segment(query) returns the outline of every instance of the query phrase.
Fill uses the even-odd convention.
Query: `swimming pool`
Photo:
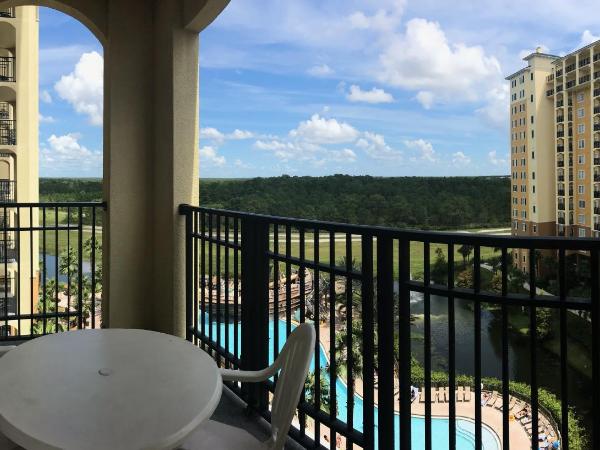
[[[464,418],[456,418],[456,450],[475,450],[475,423],[471,420]],[[449,418],[433,417],[431,421],[433,450],[449,450]],[[411,441],[413,450],[420,450],[425,448],[425,418],[420,416],[411,416]],[[338,419],[347,423],[347,387],[343,380],[338,377],[336,381],[336,397],[338,408]],[[483,450],[500,450],[500,444],[496,435],[487,425],[482,424],[482,444]],[[354,399],[353,422],[355,430],[363,432],[363,402],[361,397],[355,394]],[[225,348],[225,332],[229,337],[229,351],[233,352],[235,327],[233,323],[228,324],[220,323],[221,343]],[[269,362],[274,361],[274,347],[273,342],[275,334],[275,324],[272,319],[269,324]],[[278,348],[282,349],[286,339],[286,322],[278,319]],[[319,360],[319,365],[322,369],[327,365],[328,359],[324,349],[320,345]],[[398,443],[400,429],[399,425],[400,416],[395,413],[395,438]],[[216,339],[217,331],[217,323],[213,322],[211,326],[214,340]],[[317,360],[313,357],[310,370],[315,371]],[[209,326],[208,316],[204,315],[206,333]],[[375,426],[377,429],[378,411],[375,405]],[[241,347],[240,331],[238,332],[238,346]],[[328,377],[327,372],[321,371],[322,376]],[[377,442],[377,431],[374,436]]]

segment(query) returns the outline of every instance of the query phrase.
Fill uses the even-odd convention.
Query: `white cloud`
[[[40,100],[45,103],[52,103],[52,97],[50,93],[46,90],[42,90],[40,93]]]
[[[482,118],[485,122],[494,127],[500,129],[505,129],[508,125],[509,87],[505,84],[492,89],[486,94],[487,101],[485,105],[475,111],[478,116]]]
[[[39,122],[42,123],[53,123],[56,121],[54,117],[50,116],[45,116],[40,113],[39,116]]]
[[[582,34],[580,43],[578,47],[581,47],[586,46],[596,41],[600,40],[600,36],[592,34],[593,33],[586,29]]]
[[[310,119],[300,123],[296,129],[290,131],[290,137],[300,139],[309,142],[320,144],[331,144],[353,142],[358,137],[359,133],[354,127],[344,122],[339,122],[335,119],[329,119],[319,116],[319,114],[314,114]]]
[[[356,153],[351,149],[345,148],[341,150],[333,150],[329,152],[329,157],[332,161],[345,162],[355,162],[357,158]]]
[[[507,166],[508,168],[508,156],[510,155],[506,155],[506,158],[499,157],[496,150],[493,150],[488,153],[488,157],[491,164],[497,166]]]
[[[389,5],[389,10],[385,9],[378,9],[375,13],[368,15],[361,11],[357,11],[351,14],[348,18],[352,28],[360,30],[375,30],[381,32],[390,31],[399,24],[406,4],[406,0],[393,0]]]
[[[416,96],[417,101],[426,109],[430,109],[433,105],[434,103],[435,97],[433,93],[429,91],[419,91]]]
[[[379,88],[375,88],[375,87],[368,91],[364,91],[357,85],[352,85],[346,97],[349,101],[354,102],[362,102],[374,104],[385,103],[390,103],[394,101],[394,99],[392,95]]]
[[[71,104],[77,113],[87,115],[91,123],[95,125],[101,125],[103,120],[103,57],[98,53],[94,51],[82,54],[73,71],[67,75],[63,75],[59,81],[54,85],[55,90],[61,98]]]
[[[200,140],[206,139],[207,140],[215,141],[216,142],[221,143],[225,140],[225,135],[221,132],[215,128],[209,127],[205,128],[200,128]]]
[[[335,73],[333,69],[326,64],[319,64],[321,65],[317,65],[310,67],[307,71],[308,74],[315,77],[325,77],[333,75]]]
[[[401,161],[402,159],[402,152],[393,149],[386,143],[383,135],[370,132],[365,132],[363,137],[356,142],[357,147],[361,148],[369,156],[374,159],[380,160]]]
[[[464,167],[470,164],[471,163],[471,159],[461,151],[459,151],[452,154],[452,162],[454,166],[459,167]]]
[[[225,165],[226,161],[225,157],[217,154],[217,149],[211,146],[204,146],[199,149],[200,160],[200,164],[206,163],[211,166],[221,166]]]
[[[481,46],[471,46],[461,43],[451,43],[438,23],[416,18],[407,22],[405,34],[394,34],[387,39],[380,57],[381,69],[378,76],[381,81],[403,89],[419,91],[417,99],[427,107],[431,107],[434,99],[442,101],[480,101],[490,89],[504,83],[499,61],[493,56],[488,56]]]
[[[102,152],[98,151],[91,151],[79,142],[80,135],[76,133],[71,133],[59,136],[52,134],[40,148],[40,161],[42,171],[49,174],[54,174],[56,170],[60,170],[62,174],[66,170],[76,170],[80,173],[92,173],[96,174],[102,170]]]
[[[254,137],[254,133],[251,132],[246,130],[235,129],[232,133],[228,134],[227,137],[228,139],[237,140],[245,140],[250,139]]]
[[[419,153],[419,159],[430,162],[436,162],[437,158],[436,153],[431,143],[422,139],[415,140],[408,140],[404,142],[407,147]]]

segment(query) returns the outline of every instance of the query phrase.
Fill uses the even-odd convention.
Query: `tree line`
[[[381,177],[338,175],[319,177],[295,177],[283,175],[279,177],[244,179],[200,179],[200,206],[299,218],[404,228],[445,229],[476,227],[504,227],[510,225],[510,181],[508,177]],[[40,180],[40,196],[42,201],[98,201],[102,199],[102,181],[98,179],[44,178]]]

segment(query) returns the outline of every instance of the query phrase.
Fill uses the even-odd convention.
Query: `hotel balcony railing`
[[[556,107],[558,107],[559,108],[564,106],[564,100],[560,100],[558,101],[557,102]]]
[[[590,387],[592,418],[600,413],[600,390],[591,387],[600,381],[600,328],[600,276],[588,276],[591,290],[571,296],[566,256],[578,251],[589,255],[591,274],[600,272],[600,240],[519,237],[405,230],[276,217],[195,207],[181,205],[180,210],[186,221],[186,321],[187,339],[211,353],[222,367],[254,369],[266,367],[281,349],[281,344],[299,322],[318,323],[312,376],[317,394],[303,397],[298,406],[298,420],[289,433],[305,448],[333,448],[339,435],[343,448],[384,449],[433,448],[434,438],[447,442],[447,449],[457,447],[457,377],[468,378],[474,392],[472,448],[483,448],[482,411],[483,355],[498,350],[498,390],[503,406],[496,430],[507,449],[515,423],[508,404],[512,393],[510,366],[514,368],[510,345],[509,310],[527,310],[525,356],[520,364],[528,364],[523,376],[527,378],[532,430],[529,448],[538,448],[538,429],[543,415],[540,391],[551,377],[557,377],[557,417],[569,417],[567,394],[573,383],[567,360],[567,318],[570,310],[589,311],[590,335],[584,338],[593,350]],[[447,347],[446,384],[449,392],[445,431],[433,432],[433,362],[442,341]],[[541,362],[537,320],[541,311],[557,315],[555,324],[560,350],[552,354],[561,361],[551,371]],[[229,387],[269,421],[269,394],[274,388],[273,381],[253,386],[233,384]],[[555,258],[558,288],[555,296],[538,293],[540,252]],[[497,347],[482,346],[484,308],[497,309],[499,328]],[[513,290],[514,276],[511,260],[515,248],[528,257],[522,284],[529,286],[526,294]],[[499,259],[497,288],[489,288],[483,275],[485,249],[495,249]],[[424,386],[423,425],[413,426],[411,386]],[[462,271],[462,261],[455,251],[466,246],[472,254],[467,265],[474,275],[464,283],[456,278]],[[562,449],[575,439],[568,427],[568,420],[553,419],[557,425]],[[418,350],[412,340],[414,313],[422,317],[423,333]],[[473,335],[473,347],[459,347],[457,330]],[[596,443],[600,437],[600,421],[593,420],[589,431]],[[448,318],[440,321],[431,305],[439,301]],[[418,357],[424,362],[418,375],[413,366]],[[447,338],[433,342],[433,328]],[[458,318],[456,311],[468,310],[470,319]],[[355,392],[355,381],[361,383],[360,397]],[[343,376],[344,382],[321,383]],[[448,256],[439,259],[438,248]],[[414,437],[422,446],[412,447]],[[329,437],[325,440],[321,431],[325,428]],[[435,265],[430,255],[438,255]],[[463,357],[459,368],[457,355]],[[416,313],[415,300],[421,305]],[[360,329],[360,333],[342,331]]]
[[[573,137],[573,129],[571,128],[569,128],[568,132],[568,136],[571,137]]]
[[[576,66],[575,63],[574,63],[567,66],[566,65],[565,72],[568,73],[572,71],[575,70]]]
[[[594,174],[593,177],[594,181],[596,182],[600,182],[600,174]]]
[[[568,121],[571,122],[573,121],[573,116],[572,114],[568,114]],[[572,136],[572,133],[571,134]]]
[[[0,179],[0,203],[15,202],[15,182],[12,180],[4,180]]]
[[[565,163],[564,165],[564,161],[559,161],[561,160],[557,161],[557,166],[560,167],[564,167]]]
[[[561,123],[564,122],[564,116],[558,116],[557,119],[557,123]]]
[[[596,131],[600,131],[600,124],[598,123],[597,123],[593,125],[593,130]]]
[[[563,85],[561,84],[562,85],[557,85],[556,89],[556,93],[562,92],[563,90]]]
[[[558,223],[561,224],[565,224],[565,218],[563,217],[558,217]]]
[[[596,207],[598,206],[594,207],[594,214],[600,215],[600,207]]]
[[[600,141],[594,141],[594,148],[600,148]]]
[[[600,78],[600,71],[596,71],[595,73],[594,71],[593,77],[594,75],[594,79],[596,79]]]
[[[549,97],[553,95],[554,93],[554,89],[550,89],[546,91],[547,98],[548,97]]]
[[[594,193],[594,198],[600,198],[600,191],[595,190]]]
[[[554,74],[551,74],[546,77],[546,81],[549,82],[553,81],[555,77]]]
[[[101,296],[102,253],[101,249],[104,203],[0,203],[1,217],[12,217],[0,223],[0,272],[9,274],[9,265],[15,274],[12,286],[7,290],[8,283],[0,286],[0,340],[13,340],[20,341],[53,332],[85,328],[96,328],[100,326]],[[37,244],[39,253],[32,254],[28,249]],[[12,305],[19,305],[16,311]]]
[[[600,158],[594,158],[594,165],[600,165]]]
[[[590,74],[589,74],[579,77],[579,84],[583,84],[590,81],[591,79],[591,78]]]
[[[587,57],[579,61],[579,68],[586,66],[590,64],[590,57]]]
[[[557,146],[557,152],[564,152],[564,146]]]
[[[562,69],[560,69],[556,71],[556,76],[557,78],[562,76],[563,74],[563,73]]]
[[[600,106],[595,106],[594,109],[594,114],[600,114]]]
[[[565,176],[563,175],[558,175],[557,178],[559,182],[564,182],[565,178]]]
[[[570,188],[569,191],[569,196],[573,196],[573,192],[574,192],[572,188]]]
[[[594,54],[593,59],[594,63],[595,62],[599,60],[600,60],[600,53],[596,53],[598,54]]]
[[[565,204],[563,204],[559,203],[558,205],[558,209],[561,210],[563,210],[564,212],[565,208]]]
[[[557,137],[560,138],[565,136],[565,135],[564,131],[558,131],[557,133]]]
[[[0,145],[16,145],[16,120],[0,119]]]
[[[13,8],[0,8],[0,18],[15,18],[15,9]]]
[[[566,86],[567,90],[568,89],[575,86],[576,84],[576,80],[570,80],[572,81],[567,81]]]
[[[15,69],[16,65],[14,57],[8,57],[4,56],[0,58],[0,82],[16,82]]]
[[[600,96],[600,88],[595,88],[597,89],[594,89],[593,93],[594,97]]]
[[[559,196],[563,196],[565,195],[565,191],[564,189],[560,189],[557,191],[557,195]]]

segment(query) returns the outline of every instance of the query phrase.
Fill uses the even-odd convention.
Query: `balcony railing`
[[[0,119],[0,145],[16,145],[16,120]]]
[[[559,202],[558,207],[559,210],[563,210],[564,212],[565,208],[565,204],[564,203],[560,203]]]
[[[600,141],[594,141],[594,148],[600,148]]]
[[[600,125],[599,123],[595,123],[597,124],[594,124],[593,129],[595,131],[600,131]]]
[[[594,75],[594,79],[596,79],[600,78],[600,71],[596,71],[595,73],[594,71],[593,77]]]
[[[562,76],[563,75],[563,71],[564,70],[560,69],[556,71],[556,76],[557,78]]]
[[[594,109],[594,114],[600,114],[600,106],[595,106]]]
[[[15,9],[13,8],[0,8],[0,18],[15,18]]]
[[[579,61],[579,68],[586,66],[590,64],[590,57],[587,57]]]
[[[12,180],[4,180],[0,179],[0,203],[13,202],[15,201],[15,182]]]
[[[564,116],[557,116],[557,123],[561,123],[564,122]]]
[[[561,224],[565,224],[565,218],[563,217],[558,217],[558,223]]]
[[[0,274],[12,272],[12,285],[4,284],[0,275],[0,340],[22,340],[53,332],[84,328],[95,328],[101,325],[100,317],[102,290],[102,219],[104,207],[102,203],[0,203],[0,211],[5,219],[0,222]],[[29,249],[35,246],[39,246],[33,254]]]
[[[564,148],[566,147],[562,146],[557,146],[557,152],[564,152]]]
[[[595,190],[594,193],[594,198],[600,198],[600,191]]]
[[[593,93],[594,97],[600,96],[600,88],[595,88],[597,89],[594,89]]]
[[[562,85],[557,85],[556,90],[557,94],[558,93],[563,91],[563,85],[561,84]]]
[[[564,196],[565,194],[565,190],[563,189],[558,189],[557,191],[557,195],[560,196]]]
[[[548,97],[549,97],[553,95],[554,93],[554,89],[550,89],[546,91],[547,98]]]
[[[595,206],[594,209],[594,214],[599,215],[600,213],[600,207]]]
[[[0,57],[0,82],[16,82],[15,70],[15,66],[16,66],[14,57],[7,57],[3,56],[5,57]]]
[[[564,165],[565,165],[563,160],[559,160],[558,162],[557,160],[557,166],[560,167],[564,167]]]
[[[600,174],[594,174],[593,178],[595,182],[600,182]]]
[[[568,73],[572,71],[575,70],[576,66],[575,63],[573,63],[571,64],[567,66],[566,65],[565,72]]]
[[[594,165],[600,165],[600,158],[595,157],[594,160]]]
[[[576,80],[570,80],[572,81],[567,81],[566,86],[567,90],[568,89],[575,86],[576,84]]]
[[[565,178],[565,176],[563,175],[558,175],[557,178],[559,182],[564,182]]]
[[[472,440],[474,448],[482,448],[482,394],[484,351],[499,355],[496,370],[485,361],[486,374],[495,373],[498,380],[495,390],[500,393],[498,412],[500,418],[494,431],[503,438],[506,448],[516,425],[509,407],[514,373],[508,370],[516,364],[530,386],[526,400],[531,406],[531,448],[538,448],[538,425],[547,420],[556,424],[562,447],[577,439],[568,428],[569,401],[567,395],[575,376],[567,364],[567,321],[571,310],[584,310],[592,326],[584,341],[594,347],[591,374],[600,375],[598,352],[600,309],[600,276],[584,276],[592,290],[579,291],[576,298],[571,292],[567,261],[573,251],[588,255],[591,274],[600,271],[600,240],[587,239],[533,238],[401,230],[275,217],[186,206],[180,208],[186,222],[186,338],[210,352],[223,367],[265,368],[281,349],[282,343],[299,321],[317,324],[316,353],[311,376],[314,396],[307,393],[298,405],[298,421],[290,433],[306,448],[332,448],[338,435],[344,448],[412,449],[413,435],[429,449],[434,439],[444,440],[452,450],[457,447],[457,390],[459,378],[472,387],[474,395]],[[552,369],[539,363],[543,349],[538,342],[538,314],[556,315],[554,326],[560,334],[560,349],[551,355],[561,361]],[[269,420],[269,392],[275,388],[273,382],[252,386],[229,386],[260,414]],[[446,431],[434,434],[431,402],[439,376],[448,388]],[[509,310],[525,312],[526,343],[517,346],[523,353],[517,364],[512,355]],[[537,289],[542,280],[542,253],[556,263],[556,294],[540,294]],[[483,309],[497,313],[497,345],[483,347],[482,336],[488,333]],[[424,386],[422,425],[414,425],[410,386]],[[542,407],[547,394],[542,392],[553,377],[559,406],[551,414]],[[498,256],[497,285],[489,285],[488,248]],[[588,379],[591,410],[598,412],[600,395]],[[434,370],[433,359],[438,358],[443,344],[445,376]],[[526,257],[526,273],[515,271],[513,264],[521,264],[521,255],[512,259],[516,248]],[[420,317],[422,340],[413,341],[415,313]],[[462,261],[455,251],[468,249],[473,257]],[[466,334],[473,336],[473,346],[465,346],[460,339]],[[591,434],[600,433],[600,423],[594,420]],[[324,427],[329,439],[322,439]]]
[[[579,84],[583,84],[590,81],[591,79],[591,78],[590,74],[589,74],[579,77]]]
[[[565,135],[564,131],[558,131],[557,133],[557,137],[560,138],[564,137]]]

